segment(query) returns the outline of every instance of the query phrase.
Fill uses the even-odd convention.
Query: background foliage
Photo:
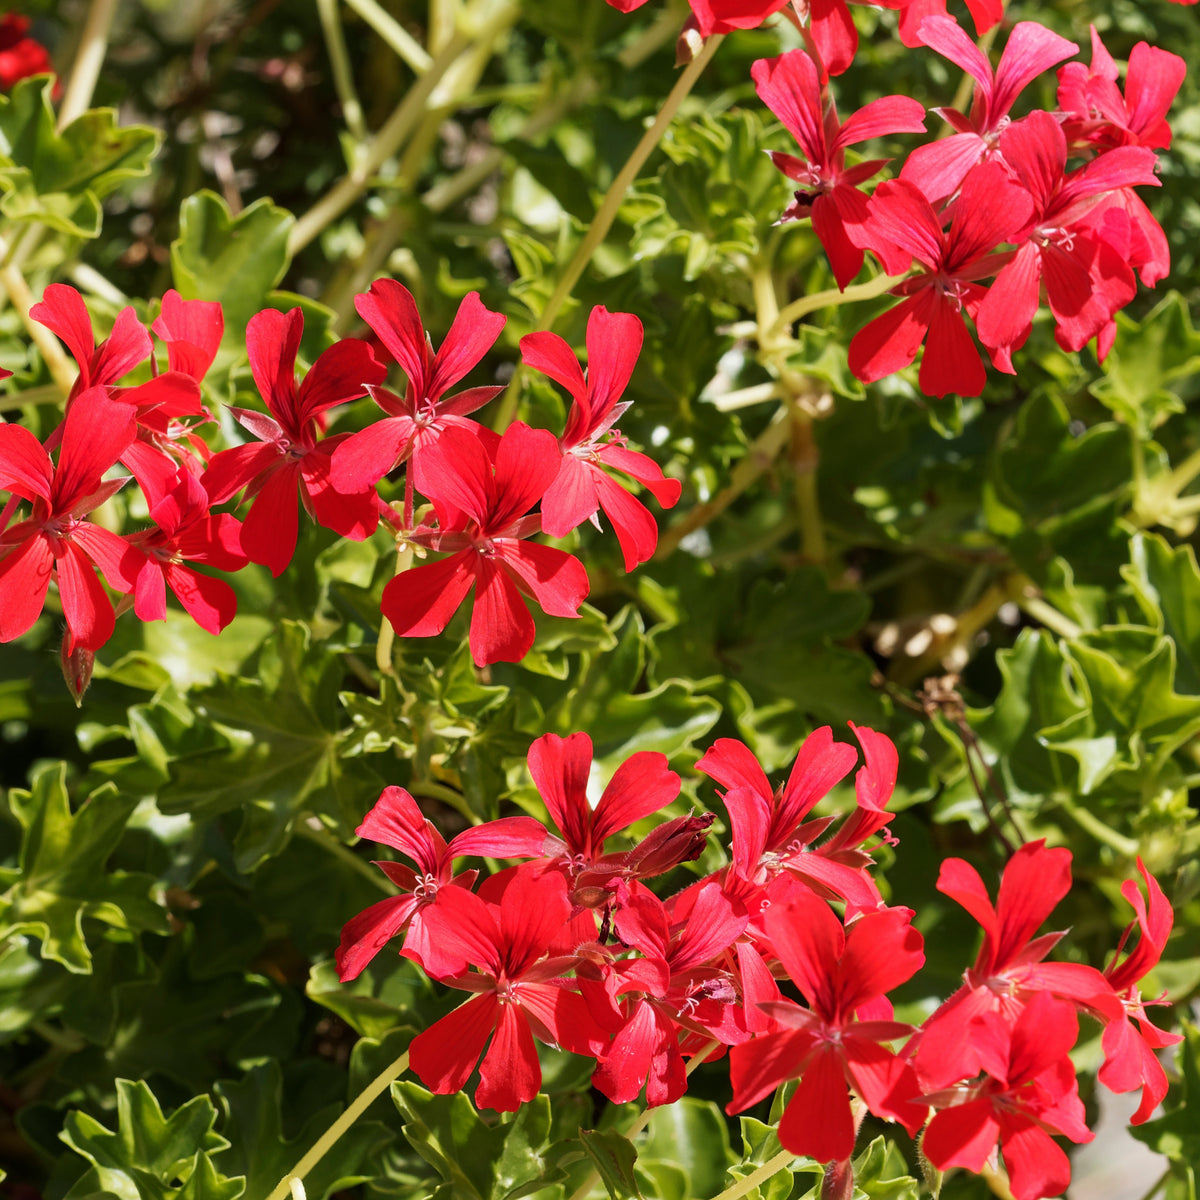
[[[394,678],[375,670],[380,594],[395,562],[386,536],[358,545],[306,524],[295,563],[277,582],[254,566],[236,576],[242,615],[216,640],[175,611],[162,626],[121,620],[79,713],[58,678],[59,619],[49,615],[0,658],[0,1156],[8,1195],[265,1198],[337,1110],[452,1002],[390,952],[352,985],[339,984],[331,962],[341,925],[387,886],[352,831],[385,782],[407,786],[445,833],[516,810],[541,811],[523,764],[533,737],[585,728],[609,772],[633,750],[660,749],[685,776],[684,805],[716,806],[710,785],[688,769],[715,736],[738,736],[775,770],[817,724],[867,723],[901,746],[899,846],[883,871],[889,898],[917,909],[939,994],[950,993],[973,951],[970,922],[932,890],[939,859],[958,853],[993,878],[1002,858],[975,787],[989,765],[1025,836],[1071,846],[1078,887],[1054,918],[1095,966],[1129,916],[1117,890],[1140,853],[1176,905],[1176,931],[1150,984],[1185,1010],[1200,985],[1200,575],[1193,547],[1200,502],[1200,338],[1194,329],[1200,94],[1185,82],[1153,207],[1172,241],[1173,275],[1126,310],[1109,360],[1063,353],[1038,323],[1014,378],[993,375],[982,400],[925,400],[908,374],[865,388],[847,372],[844,347],[879,303],[814,308],[792,330],[771,330],[780,308],[834,285],[808,226],[774,226],[791,193],[762,150],[791,146],[750,85],[749,63],[795,43],[787,24],[728,37],[636,183],[554,328],[579,348],[591,306],[638,313],[648,332],[621,429],[685,483],[654,560],[627,577],[611,532],[573,534],[594,585],[581,621],[545,620],[524,663],[473,668],[461,616],[442,637],[405,642]],[[473,383],[503,382],[610,183],[671,85],[680,6],[651,5],[626,18],[598,0],[481,5],[492,26],[466,41],[395,153],[371,157],[416,78],[372,5],[346,3],[336,13],[357,99],[336,84],[318,4],[145,1],[120,5],[87,126],[57,134],[41,85],[20,85],[0,111],[1,234],[36,294],[50,280],[73,281],[108,319],[130,300],[147,319],[165,288],[225,303],[227,347],[207,381],[211,400],[242,404],[254,389],[238,342],[259,308],[304,306],[308,361],[336,334],[360,332],[351,300],[381,273],[410,287],[436,343],[470,289],[510,320]],[[306,1181],[315,1200],[360,1184],[368,1196],[568,1196],[596,1163],[611,1195],[712,1196],[779,1150],[765,1112],[726,1122],[719,1073],[696,1075],[688,1100],[652,1118],[634,1164],[614,1113],[592,1103],[578,1063],[549,1054],[545,1098],[500,1123],[409,1082],[396,1083]],[[1085,46],[1090,19],[1119,59],[1141,38],[1200,62],[1195,10],[1156,2],[1056,3],[1010,5]],[[901,51],[882,11],[858,7],[863,61],[835,84],[843,113],[887,90],[949,105],[959,78],[936,54]],[[1200,1086],[1200,1041],[1190,1035],[1166,1113],[1140,1135],[1170,1160],[1169,1196],[1192,1196],[1200,1147],[1182,1105]],[[0,363],[16,372],[0,405],[42,435],[53,425],[49,372],[11,305],[0,311]],[[915,1196],[919,1185],[895,1149],[866,1137],[855,1177],[869,1196]],[[383,6],[421,53],[456,49],[443,2]],[[44,1],[35,29],[64,71],[73,59],[86,7]],[[561,427],[563,399],[547,382],[521,373],[520,413],[535,425]],[[302,216],[357,168],[366,180],[343,212],[318,228]],[[752,1195],[804,1195],[818,1179],[802,1165]],[[366,400],[338,428],[366,423]],[[952,1178],[947,1195],[983,1186]]]

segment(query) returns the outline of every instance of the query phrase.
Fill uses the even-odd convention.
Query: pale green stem
[[[63,129],[88,109],[107,49],[109,35],[117,6],[117,0],[92,0],[80,42],[76,52],[70,76],[59,109],[58,130]]]
[[[301,1159],[293,1170],[279,1182],[270,1194],[267,1200],[284,1200],[293,1193],[292,1180],[302,1180],[321,1160],[328,1151],[380,1094],[400,1075],[408,1068],[408,1050],[382,1071],[359,1095]]]
[[[395,631],[389,619],[383,615],[376,647],[376,665],[383,675],[395,676],[393,657]],[[397,552],[397,560],[393,577],[398,576],[412,565],[414,554],[412,544],[405,543]]]
[[[57,385],[52,384],[27,389],[7,395],[0,396],[0,411],[10,411],[29,405],[34,405],[61,401],[62,395]]]
[[[300,820],[293,827],[295,833],[318,845],[356,873],[368,880],[386,894],[392,895],[394,891],[384,875],[365,860],[355,854],[322,825],[317,829],[308,824],[306,820]]]
[[[784,333],[797,321],[812,312],[828,307],[874,298],[884,294],[902,280],[903,276],[879,276],[874,279],[848,288],[843,291],[832,289],[799,298],[784,307],[780,312],[769,333],[772,338]]]
[[[1177,496],[1194,480],[1200,475],[1200,448],[1194,451],[1170,472],[1170,480],[1173,492]]]
[[[707,39],[702,50],[685,69],[668,95],[657,117],[643,135],[609,188],[575,253],[564,270],[535,327],[538,332],[549,330],[595,252],[609,231],[631,184],[659,142],[679,108],[724,39],[724,35],[713,35]],[[493,425],[496,430],[504,430],[515,417],[521,376],[519,367],[499,403]]]
[[[687,535],[704,526],[720,514],[767,469],[790,439],[791,433],[788,406],[784,405],[730,473],[729,484],[710,500],[696,506],[680,521],[673,524],[662,532],[654,558],[662,559],[672,552]]]
[[[960,112],[965,111],[968,100],[971,96],[976,82],[970,74],[964,73],[952,103],[950,107]],[[978,43],[981,53],[987,58],[1000,28],[1000,23],[996,24],[980,38]],[[953,127],[948,124],[946,129],[940,137],[952,136],[955,131]]]
[[[1091,811],[1083,807],[1075,805],[1073,801],[1063,796],[1056,796],[1059,806],[1082,828],[1098,841],[1110,847],[1128,859],[1134,859],[1140,852],[1139,842],[1120,833],[1094,815]]]
[[[37,346],[62,396],[68,396],[78,374],[76,367],[63,350],[57,338],[46,327],[30,317],[30,309],[35,302],[21,270],[10,262],[0,267],[0,284],[22,321],[31,339]],[[0,237],[0,261],[4,261],[8,253],[8,245]]]
[[[456,18],[460,10],[461,0],[428,0],[428,41],[431,49],[435,51],[448,40],[455,25]]]
[[[338,96],[346,126],[359,148],[370,140],[361,105],[355,88],[348,50],[337,6],[339,0],[317,0],[317,7],[330,59],[334,86]]]
[[[979,1173],[991,1192],[1000,1200],[1015,1200],[1006,1178],[999,1172],[985,1163]]]
[[[1067,639],[1079,638],[1083,631],[1081,627],[1039,596],[1025,594],[1024,589],[1018,589],[1015,596],[1018,606],[1029,615],[1056,634]]]
[[[129,303],[128,297],[97,270],[86,263],[76,262],[67,269],[67,274],[78,286],[81,291],[89,292],[103,299],[114,306],[123,307]]]
[[[313,240],[365,193],[378,169],[400,150],[422,120],[428,98],[436,85],[470,43],[469,35],[459,32],[455,36],[411,89],[369,145],[360,162],[295,223],[288,240],[288,254],[294,255]],[[511,19],[510,11],[505,7],[505,22]]]
[[[434,60],[424,48],[375,0],[345,0],[346,4],[360,16],[404,62],[408,64],[418,76],[431,69]]]
[[[478,160],[463,167],[447,179],[431,188],[423,199],[424,206],[433,213],[440,213],[465,196],[471,194],[491,174],[502,166],[505,156],[503,149],[491,146]],[[516,141],[531,141],[553,126],[569,111],[592,97],[596,90],[596,84],[590,76],[581,76],[567,95],[549,103],[528,118],[516,135]]]
[[[702,50],[685,69],[668,95],[658,115],[642,137],[608,190],[582,241],[565,269],[544,309],[537,326],[538,331],[549,330],[593,255],[609,231],[629,188],[660,140],[684,101],[723,40],[723,34],[708,37]]]
[[[736,1200],[756,1188],[783,1170],[795,1157],[789,1150],[782,1150],[749,1175],[737,1181],[718,1195],[714,1200]]]
[[[766,382],[731,391],[715,397],[712,402],[714,407],[723,412],[733,411],[767,401],[782,399],[780,385],[776,382]]]

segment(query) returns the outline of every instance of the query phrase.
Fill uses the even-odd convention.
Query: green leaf
[[[122,930],[168,933],[165,911],[153,899],[155,883],[151,876],[119,871],[106,872],[104,865],[122,837],[127,819],[136,805],[136,798],[120,796],[108,785],[91,794],[74,814],[67,795],[65,764],[59,763],[38,770],[31,791],[11,789],[7,801],[23,830],[17,878],[0,898],[0,935],[29,933],[41,939],[43,956],[61,963],[74,973],[89,973],[92,959],[84,933],[83,920],[88,917]]]
[[[1091,385],[1091,392],[1144,440],[1173,413],[1184,411],[1184,399],[1167,385],[1200,371],[1200,336],[1193,327],[1185,298],[1173,290],[1139,323],[1121,311],[1116,317],[1118,336],[1102,366],[1104,377]]]
[[[69,1113],[60,1139],[91,1163],[100,1186],[125,1200],[176,1200],[181,1196],[211,1195],[214,1200],[232,1200],[243,1192],[243,1181],[218,1175],[207,1156],[229,1145],[213,1128],[217,1114],[209,1096],[196,1096],[166,1118],[157,1099],[144,1081],[116,1080],[118,1126],[115,1133],[82,1111]],[[209,1192],[182,1189],[201,1170],[201,1181],[213,1187]]]
[[[722,1190],[727,1170],[734,1160],[725,1117],[715,1103],[685,1095],[676,1102],[653,1109],[645,1138],[639,1145],[639,1157],[643,1165],[649,1160],[659,1159],[676,1164],[686,1170],[690,1196],[715,1196]]]
[[[639,1200],[643,1196],[633,1170],[639,1154],[630,1140],[616,1130],[580,1130],[579,1139],[584,1149],[593,1162],[596,1170],[611,1200]]]
[[[267,306],[268,293],[281,281],[290,260],[286,244],[295,218],[263,197],[234,217],[223,199],[212,191],[203,190],[185,199],[180,209],[180,235],[171,245],[171,262],[174,284],[183,298],[221,302],[225,319],[225,349],[243,353],[245,327],[251,316]]]
[[[253,1066],[240,1081],[220,1081],[214,1087],[224,1114],[222,1126],[231,1140],[215,1160],[223,1170],[245,1175],[245,1200],[264,1200],[340,1114],[342,1106],[336,1103],[312,1115],[293,1139],[283,1138],[283,1079],[279,1063],[273,1060]],[[303,1180],[308,1200],[324,1200],[334,1192],[353,1187],[374,1177],[374,1172],[363,1172],[362,1163],[393,1136],[375,1121],[357,1121],[329,1149]]]
[[[905,1158],[888,1138],[879,1135],[853,1161],[855,1187],[874,1200],[918,1200],[921,1191],[919,1181],[908,1174]]]
[[[341,719],[336,696],[343,674],[339,659],[312,643],[308,628],[285,620],[275,637],[264,643],[253,666],[239,677],[222,677],[212,686],[191,691],[191,704],[211,727],[226,734],[209,748],[179,757],[173,764],[171,782],[160,794],[160,807],[167,813],[189,812],[202,819],[239,806],[244,811],[235,846],[238,868],[249,872],[285,845],[295,821],[306,809],[324,814],[347,837],[362,816],[363,798],[378,787],[373,774],[364,773],[358,759],[340,758]]]
[[[146,175],[163,135],[149,126],[118,127],[115,109],[96,109],[83,113],[60,133],[55,131],[55,116],[51,101],[52,80],[40,75],[19,81],[9,97],[0,97],[0,188],[5,192],[0,209],[11,220],[38,221],[65,234],[91,238],[99,235],[102,219],[100,200],[126,179]]]
[[[466,1094],[434,1095],[410,1081],[397,1081],[391,1085],[391,1095],[404,1120],[404,1134],[413,1147],[454,1188],[454,1194],[462,1199],[487,1200],[491,1197],[496,1164],[502,1155],[506,1132],[504,1125],[490,1127],[482,1122]]]
[[[1178,651],[1177,684],[1188,695],[1200,695],[1200,575],[1194,550],[1187,543],[1173,550],[1162,537],[1139,532],[1130,540],[1131,564],[1122,569],[1122,575],[1131,585],[1149,624],[1172,639]]]

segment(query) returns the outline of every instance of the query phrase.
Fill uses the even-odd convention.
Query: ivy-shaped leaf
[[[105,870],[106,861],[120,840],[137,798],[120,795],[108,784],[92,793],[73,814],[66,789],[65,763],[46,766],[35,775],[32,790],[11,789],[7,801],[23,831],[17,870],[0,872],[0,885],[11,884],[0,897],[0,937],[28,932],[42,941],[42,956],[61,963],[74,973],[89,973],[92,959],[82,927],[85,916],[125,931],[169,932],[164,909],[153,900],[154,880],[150,875]]]
[[[197,1096],[165,1117],[155,1095],[143,1080],[117,1079],[117,1128],[114,1132],[84,1112],[70,1112],[60,1137],[66,1144],[92,1164],[92,1168],[68,1195],[82,1197],[95,1190],[96,1185],[124,1200],[180,1200],[183,1196],[214,1200],[234,1200],[243,1193],[245,1182],[243,1178],[228,1178],[218,1173],[208,1157],[229,1143],[212,1129],[218,1113],[207,1095]]]
[[[269,293],[281,281],[290,260],[286,244],[295,219],[291,214],[263,197],[234,217],[223,199],[212,191],[202,190],[184,200],[180,213],[180,235],[171,245],[171,262],[174,284],[183,298],[222,302],[225,320],[225,350],[232,354],[244,351],[244,332],[250,317],[267,306]]]
[[[100,200],[126,179],[145,175],[161,140],[161,132],[146,126],[118,127],[115,109],[96,109],[87,111],[58,133],[51,101],[52,79],[40,76],[19,81],[8,98],[0,97],[0,187],[5,193],[0,202],[0,211],[11,220],[37,221],[66,234],[90,238],[99,235],[102,219]]]

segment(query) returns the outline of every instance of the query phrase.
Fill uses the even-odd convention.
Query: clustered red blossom
[[[0,18],[0,91],[10,91],[21,79],[40,74],[52,73],[53,69],[47,50],[37,41],[28,35],[30,20],[27,16],[6,11]]]
[[[1101,1083],[1118,1092],[1142,1091],[1134,1123],[1145,1122],[1168,1088],[1156,1051],[1181,1040],[1151,1024],[1137,984],[1157,963],[1172,927],[1173,913],[1158,883],[1138,860],[1145,892],[1131,879],[1121,889],[1136,914],[1107,969],[1047,958],[1064,933],[1036,933],[1071,886],[1070,851],[1037,841],[1019,847],[1005,867],[995,902],[976,869],[960,859],[945,859],[936,887],[982,925],[982,947],[959,988],[918,1027],[896,1020],[888,994],[913,978],[926,960],[912,909],[885,903],[872,876],[874,847],[884,839],[899,759],[889,738],[868,728],[853,729],[866,759],[855,775],[856,806],[849,814],[813,816],[814,807],[853,770],[859,755],[822,727],[804,741],[786,784],[774,789],[749,748],[734,739],[718,739],[697,766],[720,786],[732,839],[730,865],[663,900],[645,882],[701,855],[713,813],[667,819],[630,848],[616,849],[609,840],[675,801],[681,783],[660,753],[638,752],[625,761],[593,807],[587,795],[593,748],[587,734],[545,735],[533,743],[527,762],[554,828],[523,815],[482,823],[446,842],[405,789],[388,786],[357,831],[409,859],[377,863],[401,892],[372,906],[346,924],[336,958],[342,981],[354,980],[392,937],[406,935],[401,953],[431,977],[471,997],[411,1041],[410,1066],[434,1093],[457,1093],[478,1069],[476,1103],[509,1112],[533,1099],[542,1084],[536,1040],[594,1060],[593,1085],[614,1102],[672,1103],[687,1090],[686,1059],[716,1060],[728,1051],[733,1113],[754,1105],[790,1079],[798,1082],[778,1125],[784,1148],[829,1165],[829,1177],[847,1181],[860,1122],[867,1112],[922,1135],[922,1152],[936,1168],[979,1171],[1002,1156],[1015,1200],[1056,1196],[1069,1184],[1069,1161],[1054,1137],[1091,1141],[1071,1059],[1083,1016],[1103,1025]],[[478,869],[455,869],[466,856],[522,860],[478,882]]]
[[[861,188],[890,161],[879,158],[846,166],[845,149],[876,137],[924,131],[925,108],[912,98],[886,95],[840,121],[828,80],[848,69],[858,45],[845,0],[691,0],[695,27],[702,36],[755,26],[779,11],[800,26],[808,48],[755,62],[751,71],[759,96],[795,138],[803,157],[773,151],[772,160],[798,187],[780,222],[809,218],[842,291],[861,271],[869,251],[890,276],[911,273],[890,290],[901,301],[858,331],[849,345],[849,367],[862,382],[874,382],[911,365],[924,345],[918,385],[926,395],[979,395],[987,377],[968,319],[994,368],[1013,374],[1012,355],[1027,341],[1043,294],[1053,317],[1058,344],[1074,352],[1093,342],[1102,361],[1116,337],[1115,314],[1135,296],[1138,281],[1151,288],[1169,271],[1169,250],[1163,231],[1133,188],[1157,185],[1155,152],[1171,145],[1166,115],[1185,75],[1183,59],[1142,42],[1130,54],[1123,95],[1116,64],[1093,28],[1091,66],[1071,62],[1058,71],[1058,111],[1036,110],[1015,120],[1010,114],[1022,91],[1042,73],[1078,53],[1078,46],[1034,21],[1014,24],[996,68],[945,9],[945,0],[885,0],[875,6],[899,10],[899,34],[905,45],[929,47],[967,73],[976,84],[969,112],[934,108],[954,132],[916,147],[904,160],[897,179],[884,181],[869,195]],[[977,34],[993,28],[1004,14],[1001,0],[967,0]],[[608,0],[624,12],[639,6],[638,0]]]
[[[215,420],[199,387],[221,345],[225,325],[219,305],[167,294],[149,331],[129,307],[119,314],[109,337],[97,345],[84,299],[72,287],[52,283],[30,314],[62,339],[80,368],[61,422],[44,443],[19,424],[0,425],[0,488],[10,493],[0,517],[0,643],[24,634],[41,614],[51,581],[56,582],[66,624],[64,664],[97,651],[113,635],[116,613],[99,576],[142,621],[165,619],[168,588],[202,628],[216,635],[235,617],[237,595],[217,574],[259,562],[278,576],[294,557],[301,506],[314,521],[352,540],[368,538],[383,518],[403,548],[436,557],[399,574],[384,589],[382,612],[403,637],[439,634],[474,587],[470,645],[476,664],[520,660],[536,634],[525,596],[553,615],[575,617],[590,588],[584,565],[566,551],[532,540],[542,531],[559,538],[604,511],[617,535],[628,571],[649,559],[658,544],[655,518],[610,472],[640,482],[667,508],[676,502],[682,488],[645,455],[628,447],[615,425],[630,403],[620,400],[640,352],[643,328],[636,317],[596,307],[587,325],[588,372],[556,334],[532,334],[522,340],[527,363],[567,387],[573,401],[562,436],[515,422],[500,436],[469,416],[497,394],[498,386],[451,390],[491,349],[506,322],[471,293],[464,299],[441,349],[434,355],[411,294],[399,283],[385,278],[357,298],[358,312],[407,379],[402,396],[383,386],[389,370],[365,340],[345,337],[326,350],[297,382],[303,313],[266,310],[250,319],[245,337],[251,372],[266,409],[230,408],[249,439],[212,455],[201,432]],[[151,526],[122,536],[88,518],[133,478],[143,492]],[[367,394],[379,405],[379,418],[357,433],[329,432],[333,411]],[[404,468],[402,512],[384,502],[377,491],[381,479]],[[120,381],[149,363],[150,379],[128,387]],[[151,331],[166,347],[167,370],[159,372]],[[85,686],[87,670],[68,670],[77,693]]]

